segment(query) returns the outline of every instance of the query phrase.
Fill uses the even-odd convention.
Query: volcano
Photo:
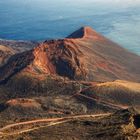
[[[21,139],[38,139],[42,140],[45,138],[46,140],[63,139],[74,139],[81,140],[103,139],[112,140],[112,137],[116,139],[133,139],[135,140],[140,137],[140,116],[139,112],[140,106],[140,56],[130,52],[95,31],[89,27],[83,27],[63,39],[51,40],[47,40],[41,43],[19,42],[6,42],[4,41],[0,42],[0,68],[0,139],[14,140]]]
[[[89,27],[82,27],[64,39],[52,40],[47,40],[40,44],[32,50],[23,52],[15,55],[11,57],[8,61],[0,70],[0,79],[1,83],[6,81],[13,76],[19,73],[19,74],[25,72],[37,75],[44,74],[57,75],[61,76],[66,77],[73,80],[98,81],[110,81],[118,79],[127,80],[138,82],[140,81],[140,56],[130,52],[95,31]]]

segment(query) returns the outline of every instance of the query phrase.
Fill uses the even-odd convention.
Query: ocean
[[[48,39],[54,39],[63,38],[67,36],[79,28],[85,26],[90,26],[98,32],[111,39],[131,51],[136,53],[140,55],[140,0],[80,0],[0,0],[0,38],[4,39],[17,40],[25,40],[40,41]]]

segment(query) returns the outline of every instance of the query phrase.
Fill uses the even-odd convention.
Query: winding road
[[[101,113],[103,114],[98,114],[84,115],[80,115],[70,116],[58,118],[45,118],[34,120],[22,122],[15,123],[7,125],[1,128],[0,129],[0,138],[4,138],[3,137],[16,135],[33,131],[39,129],[43,128],[44,127],[48,127],[64,123],[68,122],[74,119],[84,118],[88,118],[103,117],[111,115],[111,113]],[[126,109],[129,107],[127,106],[117,105],[104,100],[99,98],[100,97],[92,97],[82,94],[82,92],[83,92],[90,88],[91,87],[89,87],[82,89],[81,87],[80,89],[77,93],[70,97],[71,98],[76,96],[77,97],[81,97],[86,99],[91,100],[95,102],[104,106],[112,108],[118,110],[122,109]],[[14,129],[14,133],[13,131]]]
[[[85,118],[90,118],[103,117],[111,115],[111,113],[102,113],[104,114],[83,115],[78,115],[65,117],[59,118],[47,118],[34,120],[22,122],[12,124],[4,126],[3,128],[0,128],[0,138],[8,136],[16,135],[32,131],[45,127],[48,127],[64,123],[68,122],[74,119]],[[45,123],[41,126],[36,126],[32,128],[26,128],[26,126],[31,125],[39,124],[41,123]],[[13,131],[14,129],[14,133]]]

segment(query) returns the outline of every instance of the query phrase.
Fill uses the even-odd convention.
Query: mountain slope
[[[16,53],[17,52],[13,49],[12,48],[1,45],[0,46],[0,66],[5,64],[10,57]]]
[[[110,82],[98,83],[93,85],[86,89],[82,92],[81,91],[82,95],[85,95],[89,97],[97,99],[100,103],[108,104],[108,103],[121,106],[123,107],[127,106],[128,107],[132,106],[135,107],[139,107],[140,105],[140,101],[139,103],[140,97],[140,83],[128,82],[130,81],[115,80],[117,81]]]
[[[0,66],[1,66],[6,63],[9,58],[13,55],[17,53],[20,53],[31,49],[37,46],[38,44],[37,42],[25,41],[20,41],[8,40],[0,39]]]
[[[122,48],[118,45],[93,30],[89,27],[84,27],[75,32],[65,39],[58,40],[54,40],[46,41],[33,49],[33,50],[29,51],[13,56],[5,66],[0,69],[0,81],[3,81],[16,74],[20,72],[25,72],[37,74],[51,74],[63,76],[76,80],[97,81],[110,81],[118,79],[128,80],[135,81],[140,81],[140,57]],[[10,66],[10,71],[9,69]]]
[[[140,57],[134,54],[129,52],[101,35],[97,33],[89,27],[84,27],[75,32],[66,39],[46,41],[34,49],[23,54],[19,54],[13,57],[9,61],[0,71],[0,80],[3,80],[7,78],[12,75],[14,75],[15,71],[18,72],[23,70],[25,71],[37,73],[52,74],[57,74],[61,76],[65,76],[71,79],[81,79],[95,81],[109,81],[117,79],[121,79],[135,81],[140,81],[140,67],[139,63],[140,61]],[[10,64],[11,70],[7,73],[7,69]],[[24,63],[24,67],[21,67],[22,63]]]
[[[7,58],[2,67],[0,67],[0,139],[14,140],[19,139],[39,139],[43,140],[50,139],[54,140],[59,139],[77,139],[82,140],[93,139],[105,139],[109,140],[113,138],[116,139],[132,139],[136,140],[140,138],[140,115],[136,112],[132,112],[127,108],[132,107],[138,111],[140,108],[140,83],[140,57],[122,48],[118,45],[93,30],[89,27],[84,27],[71,34],[71,35],[64,39],[54,40],[49,40],[42,43],[30,50],[25,51],[26,49],[20,53],[15,54],[13,51],[14,43],[12,47],[1,47],[1,49],[4,53],[11,54],[4,57]],[[115,80],[117,79],[124,79],[122,80]]]
[[[139,140],[140,136],[140,127],[138,124],[140,121],[140,115],[133,111],[129,110],[122,110],[124,111],[119,111],[113,114],[108,114],[86,115],[72,116],[68,117],[56,118],[37,119],[30,121],[19,122],[8,125],[5,126],[0,129],[0,138],[6,140],[11,140],[11,137],[13,140],[22,139],[27,139],[54,140],[60,139],[73,140],[71,139],[80,140],[108,140],[112,140],[112,137],[115,140],[128,139],[135,140]]]
[[[115,43],[106,38],[93,30],[89,27],[84,27],[86,28],[82,28],[76,32],[69,36],[69,38],[76,37],[78,39],[72,40],[77,46],[80,46],[80,49],[83,53],[85,55],[86,67],[88,69],[88,73],[87,75],[88,79],[93,80],[99,80],[108,81],[118,79],[122,79],[135,81],[139,81],[140,79],[140,57],[134,54],[129,52]],[[83,36],[82,37],[82,38],[79,37]]]

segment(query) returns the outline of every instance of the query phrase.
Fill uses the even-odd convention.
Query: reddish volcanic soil
[[[33,49],[33,50],[18,54],[14,56],[9,60],[7,64],[0,69],[0,81],[3,82],[7,80],[11,77],[20,72],[25,72],[37,74],[54,74],[67,77],[71,79],[77,80],[96,81],[110,81],[120,79],[140,82],[140,67],[139,63],[140,61],[140,57],[126,50],[98,33],[89,27],[85,27],[78,30],[66,38],[66,39],[46,41]]]

